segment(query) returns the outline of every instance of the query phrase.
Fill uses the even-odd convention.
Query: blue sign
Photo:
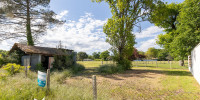
[[[38,85],[42,87],[44,87],[46,84],[46,73],[39,71],[38,72]]]

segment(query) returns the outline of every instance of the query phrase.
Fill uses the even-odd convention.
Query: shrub
[[[85,68],[83,65],[79,64],[78,65],[77,63],[73,65],[71,69],[74,74],[75,74],[86,69]]]
[[[39,63],[37,64],[36,65],[36,69],[40,71],[46,71],[42,64],[43,63]]]
[[[67,69],[71,68],[72,65],[76,63],[75,62],[74,58],[76,55],[77,54],[73,52],[72,54],[68,55],[60,55],[54,56],[54,59],[53,68],[56,69],[60,70]]]
[[[20,73],[19,72],[24,70],[25,67],[23,66],[18,65],[14,63],[8,63],[8,64],[2,67],[2,68],[8,72],[8,74],[13,75],[16,73]]]
[[[98,68],[98,72],[106,74],[110,74],[119,73],[124,71],[123,66],[118,65],[117,67],[117,65],[109,64],[104,64],[106,65],[102,65]]]
[[[122,67],[124,69],[122,70],[127,70],[131,69],[132,65],[131,61],[130,61],[127,59],[122,59],[124,60],[120,60],[117,64],[117,65]]]

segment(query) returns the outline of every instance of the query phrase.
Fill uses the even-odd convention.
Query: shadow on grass
[[[102,77],[108,78],[116,80],[124,80],[124,78],[134,77],[143,78],[155,78],[155,76],[160,74],[174,76],[192,76],[192,74],[188,71],[182,70],[178,71],[168,70],[160,70],[144,69],[134,69],[128,70],[122,73],[112,74],[109,75],[98,73],[97,68],[89,68],[87,69],[83,72],[77,75],[78,76],[82,76],[88,78],[92,78],[92,75],[98,75]]]

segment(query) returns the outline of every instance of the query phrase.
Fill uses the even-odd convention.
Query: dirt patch
[[[161,85],[160,83],[161,79],[164,75],[158,72],[154,72],[153,70],[129,70],[124,73],[120,74],[106,75],[97,75],[97,84],[100,85],[109,85],[113,87],[120,87],[118,86],[129,87],[146,88],[155,89],[155,88],[159,89],[163,87]],[[77,82],[78,82],[82,84],[88,84],[92,83],[92,75],[88,75],[90,76],[79,76],[68,78],[65,83],[68,84],[73,84]]]

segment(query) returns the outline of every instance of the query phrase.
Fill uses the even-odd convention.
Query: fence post
[[[92,76],[93,84],[93,100],[97,100],[97,88],[96,79],[96,75],[94,75]]]
[[[158,69],[158,65],[156,60],[156,65]]]
[[[147,66],[147,60],[146,62],[146,68]]]
[[[170,60],[170,69],[172,69],[171,62]]]
[[[25,76],[27,79],[27,66],[25,66]]]
[[[47,69],[47,89],[49,92],[50,88],[50,69]]]

